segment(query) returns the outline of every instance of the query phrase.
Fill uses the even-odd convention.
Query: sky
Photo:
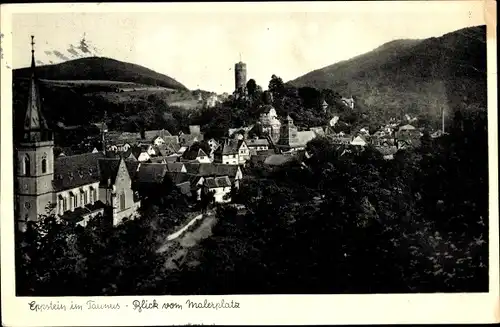
[[[241,59],[247,64],[247,77],[253,79],[266,90],[271,75],[275,74],[287,81],[309,72],[364,53],[395,39],[419,39],[439,36],[466,27],[485,24],[482,2],[462,1],[453,1],[384,2],[367,2],[303,4],[299,3],[214,4],[190,6],[186,4],[168,5],[157,7],[142,6],[140,11],[108,6],[99,12],[95,10],[70,12],[17,13],[12,16],[13,68],[27,67],[30,62],[30,35],[35,35],[37,59],[47,63],[44,52],[56,50],[65,52],[70,44],[77,44],[84,35],[86,40],[98,49],[99,55],[144,66],[175,79],[190,89],[199,88],[220,93],[234,91],[234,64]]]

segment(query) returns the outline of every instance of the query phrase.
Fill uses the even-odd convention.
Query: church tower
[[[295,126],[292,118],[288,115],[287,116],[285,122],[281,127],[279,144],[282,145],[286,146],[290,146],[298,143],[299,142],[298,137],[298,130],[296,126]]]
[[[26,221],[31,220],[37,220],[40,214],[47,214],[48,205],[52,202],[53,194],[52,183],[54,172],[54,157],[53,152],[54,144],[52,131],[48,127],[47,123],[42,114],[42,106],[35,69],[34,46],[33,36],[32,35],[31,66],[32,73],[29,83],[28,99],[22,133],[22,139],[17,142],[15,159],[16,161],[15,168],[16,218],[20,229],[24,230]]]

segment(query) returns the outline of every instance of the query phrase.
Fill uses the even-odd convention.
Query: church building
[[[100,214],[110,218],[113,225],[119,224],[124,217],[135,217],[140,203],[131,188],[131,180],[124,159],[107,159],[102,152],[91,153],[69,156],[54,157],[54,142],[53,133],[43,115],[36,71],[32,36],[32,48],[31,69],[32,73],[29,83],[28,99],[22,133],[22,139],[16,141],[15,145],[14,168],[15,216],[18,227],[23,231],[26,227],[26,222],[39,220],[40,216],[53,213],[58,217],[85,226],[89,219]]]

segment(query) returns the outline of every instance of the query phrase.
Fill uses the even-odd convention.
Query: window
[[[66,212],[68,210],[67,203],[67,198],[63,198],[63,212]]]
[[[88,202],[88,192],[86,189],[83,194],[84,198],[83,205],[86,205]]]
[[[71,204],[73,209],[76,209],[74,208],[78,207],[77,197],[72,193],[70,193],[71,199]]]
[[[121,194],[120,195],[120,209],[123,210],[125,209],[125,194],[123,193]]]
[[[31,170],[30,163],[30,159],[28,155],[26,155],[23,161],[24,174],[28,176],[30,176],[31,175],[30,170]]]
[[[47,159],[45,158],[43,158],[41,163],[42,167],[42,173],[46,173],[47,171]]]

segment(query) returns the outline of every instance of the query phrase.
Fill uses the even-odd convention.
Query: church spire
[[[31,66],[32,72],[34,75],[35,71],[35,67],[34,46],[35,45],[34,41],[34,37],[32,34],[31,39]]]
[[[28,142],[52,141],[52,135],[42,114],[41,107],[41,102],[36,75],[36,71],[34,51],[34,36],[31,36],[31,44],[32,48],[31,53],[31,66],[32,74],[29,83],[28,100],[26,114],[24,124],[24,132],[23,141]]]

